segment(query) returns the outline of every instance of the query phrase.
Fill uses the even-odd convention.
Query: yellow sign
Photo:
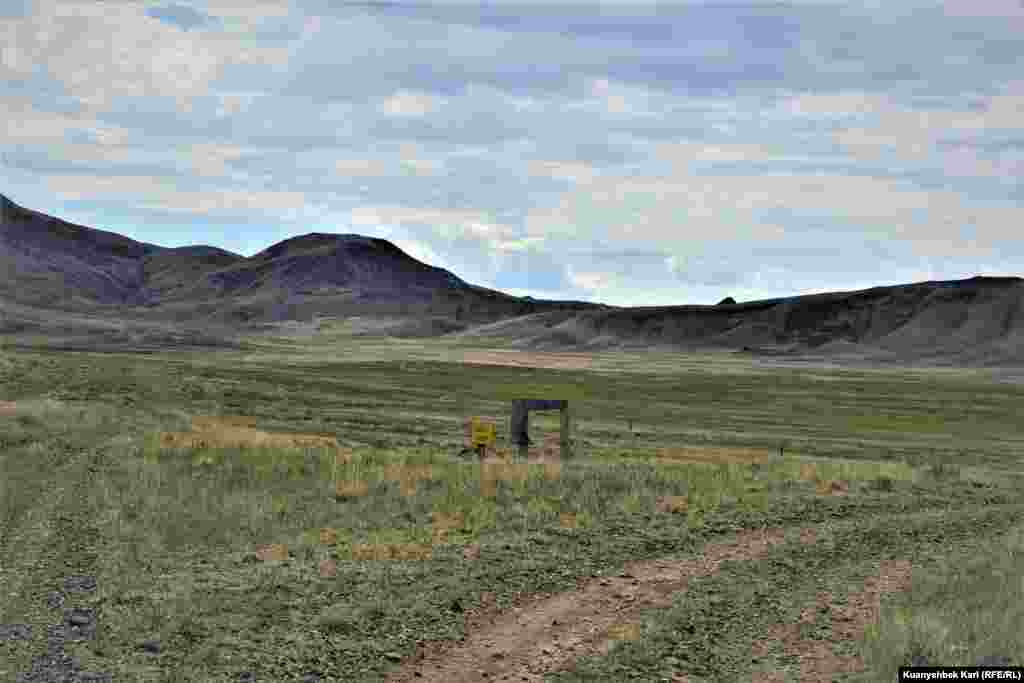
[[[472,418],[472,444],[474,447],[485,446],[493,446],[496,441],[496,426],[494,423],[484,422],[478,418]]]

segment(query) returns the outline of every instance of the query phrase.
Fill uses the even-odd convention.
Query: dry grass
[[[160,446],[167,448],[210,448],[255,447],[285,449],[300,448],[325,448],[342,449],[336,437],[320,434],[288,433],[273,433],[254,428],[255,418],[242,416],[202,416],[193,418],[191,432],[161,432],[159,436]]]
[[[746,465],[757,464],[762,465],[767,463],[772,452],[767,449],[731,447],[719,447],[687,446],[685,447],[671,447],[659,449],[656,463],[668,465],[679,464],[737,464]]]
[[[513,367],[544,368],[574,370],[588,370],[592,368],[593,354],[576,353],[512,351],[486,350],[467,350],[462,353],[462,362],[469,364],[502,365]]]

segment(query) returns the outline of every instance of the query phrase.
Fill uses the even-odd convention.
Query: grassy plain
[[[98,614],[97,638],[69,646],[87,671],[111,671],[119,681],[238,681],[248,671],[261,680],[378,681],[421,641],[460,638],[464,612],[486,598],[507,606],[523,594],[572,590],[582,578],[614,572],[628,560],[697,553],[707,541],[741,528],[816,524],[829,531],[828,544],[776,547],[765,562],[725,565],[666,608],[646,614],[639,636],[550,680],[665,680],[682,671],[693,681],[746,680],[769,667],[799,679],[800,662],[777,650],[752,659],[749,649],[778,623],[799,623],[802,608],[824,590],[844,601],[883,560],[910,561],[915,587],[886,601],[877,622],[858,638],[835,638],[821,624],[805,623],[805,638],[824,640],[838,653],[862,655],[868,670],[835,680],[895,681],[895,667],[916,657],[951,665],[993,655],[1024,661],[1024,561],[1021,557],[1024,386],[992,382],[988,372],[772,366],[728,354],[608,353],[591,356],[517,355],[497,365],[507,353],[436,341],[385,340],[325,334],[304,339],[261,337],[244,351],[137,354],[7,350],[0,354],[0,412],[0,624],[32,624],[32,639],[0,640],[0,679],[26,669],[54,618],[45,597],[70,574],[96,576],[98,590],[77,599]],[[555,467],[538,463],[487,466],[459,457],[467,416],[495,416],[501,441],[511,398],[568,398],[573,411],[574,458]],[[533,438],[558,429],[558,413],[531,415]],[[243,416],[244,420],[194,422],[204,416]],[[288,447],[289,434],[322,437]],[[206,434],[191,441],[167,434]]]

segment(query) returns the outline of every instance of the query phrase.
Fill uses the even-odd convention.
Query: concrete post
[[[517,399],[513,401],[509,432],[511,445],[518,447],[519,458],[526,459],[528,455],[529,438],[528,433],[528,418],[530,410],[559,410],[561,414],[560,445],[560,453],[562,458],[571,457],[570,440],[571,421],[567,401],[563,400],[528,399]]]
[[[562,461],[571,457],[570,430],[570,415],[567,401],[561,409],[560,442],[560,454]]]

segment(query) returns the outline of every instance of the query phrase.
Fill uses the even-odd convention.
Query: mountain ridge
[[[449,271],[416,260],[387,240],[348,233],[308,233],[287,238],[249,257],[207,245],[163,247],[65,221],[20,206],[0,194],[0,334],[16,334],[59,324],[47,311],[77,318],[72,328],[94,326],[104,334],[117,325],[189,327],[205,331],[217,330],[226,338],[290,322],[368,315],[393,321],[377,328],[382,335],[436,337],[538,350],[668,349],[685,350],[713,349],[768,356],[856,356],[894,362],[1024,366],[1024,280],[1018,277],[986,277],[922,282],[740,302],[727,297],[717,304],[627,307],[576,301],[554,301],[515,296],[469,283]]]

